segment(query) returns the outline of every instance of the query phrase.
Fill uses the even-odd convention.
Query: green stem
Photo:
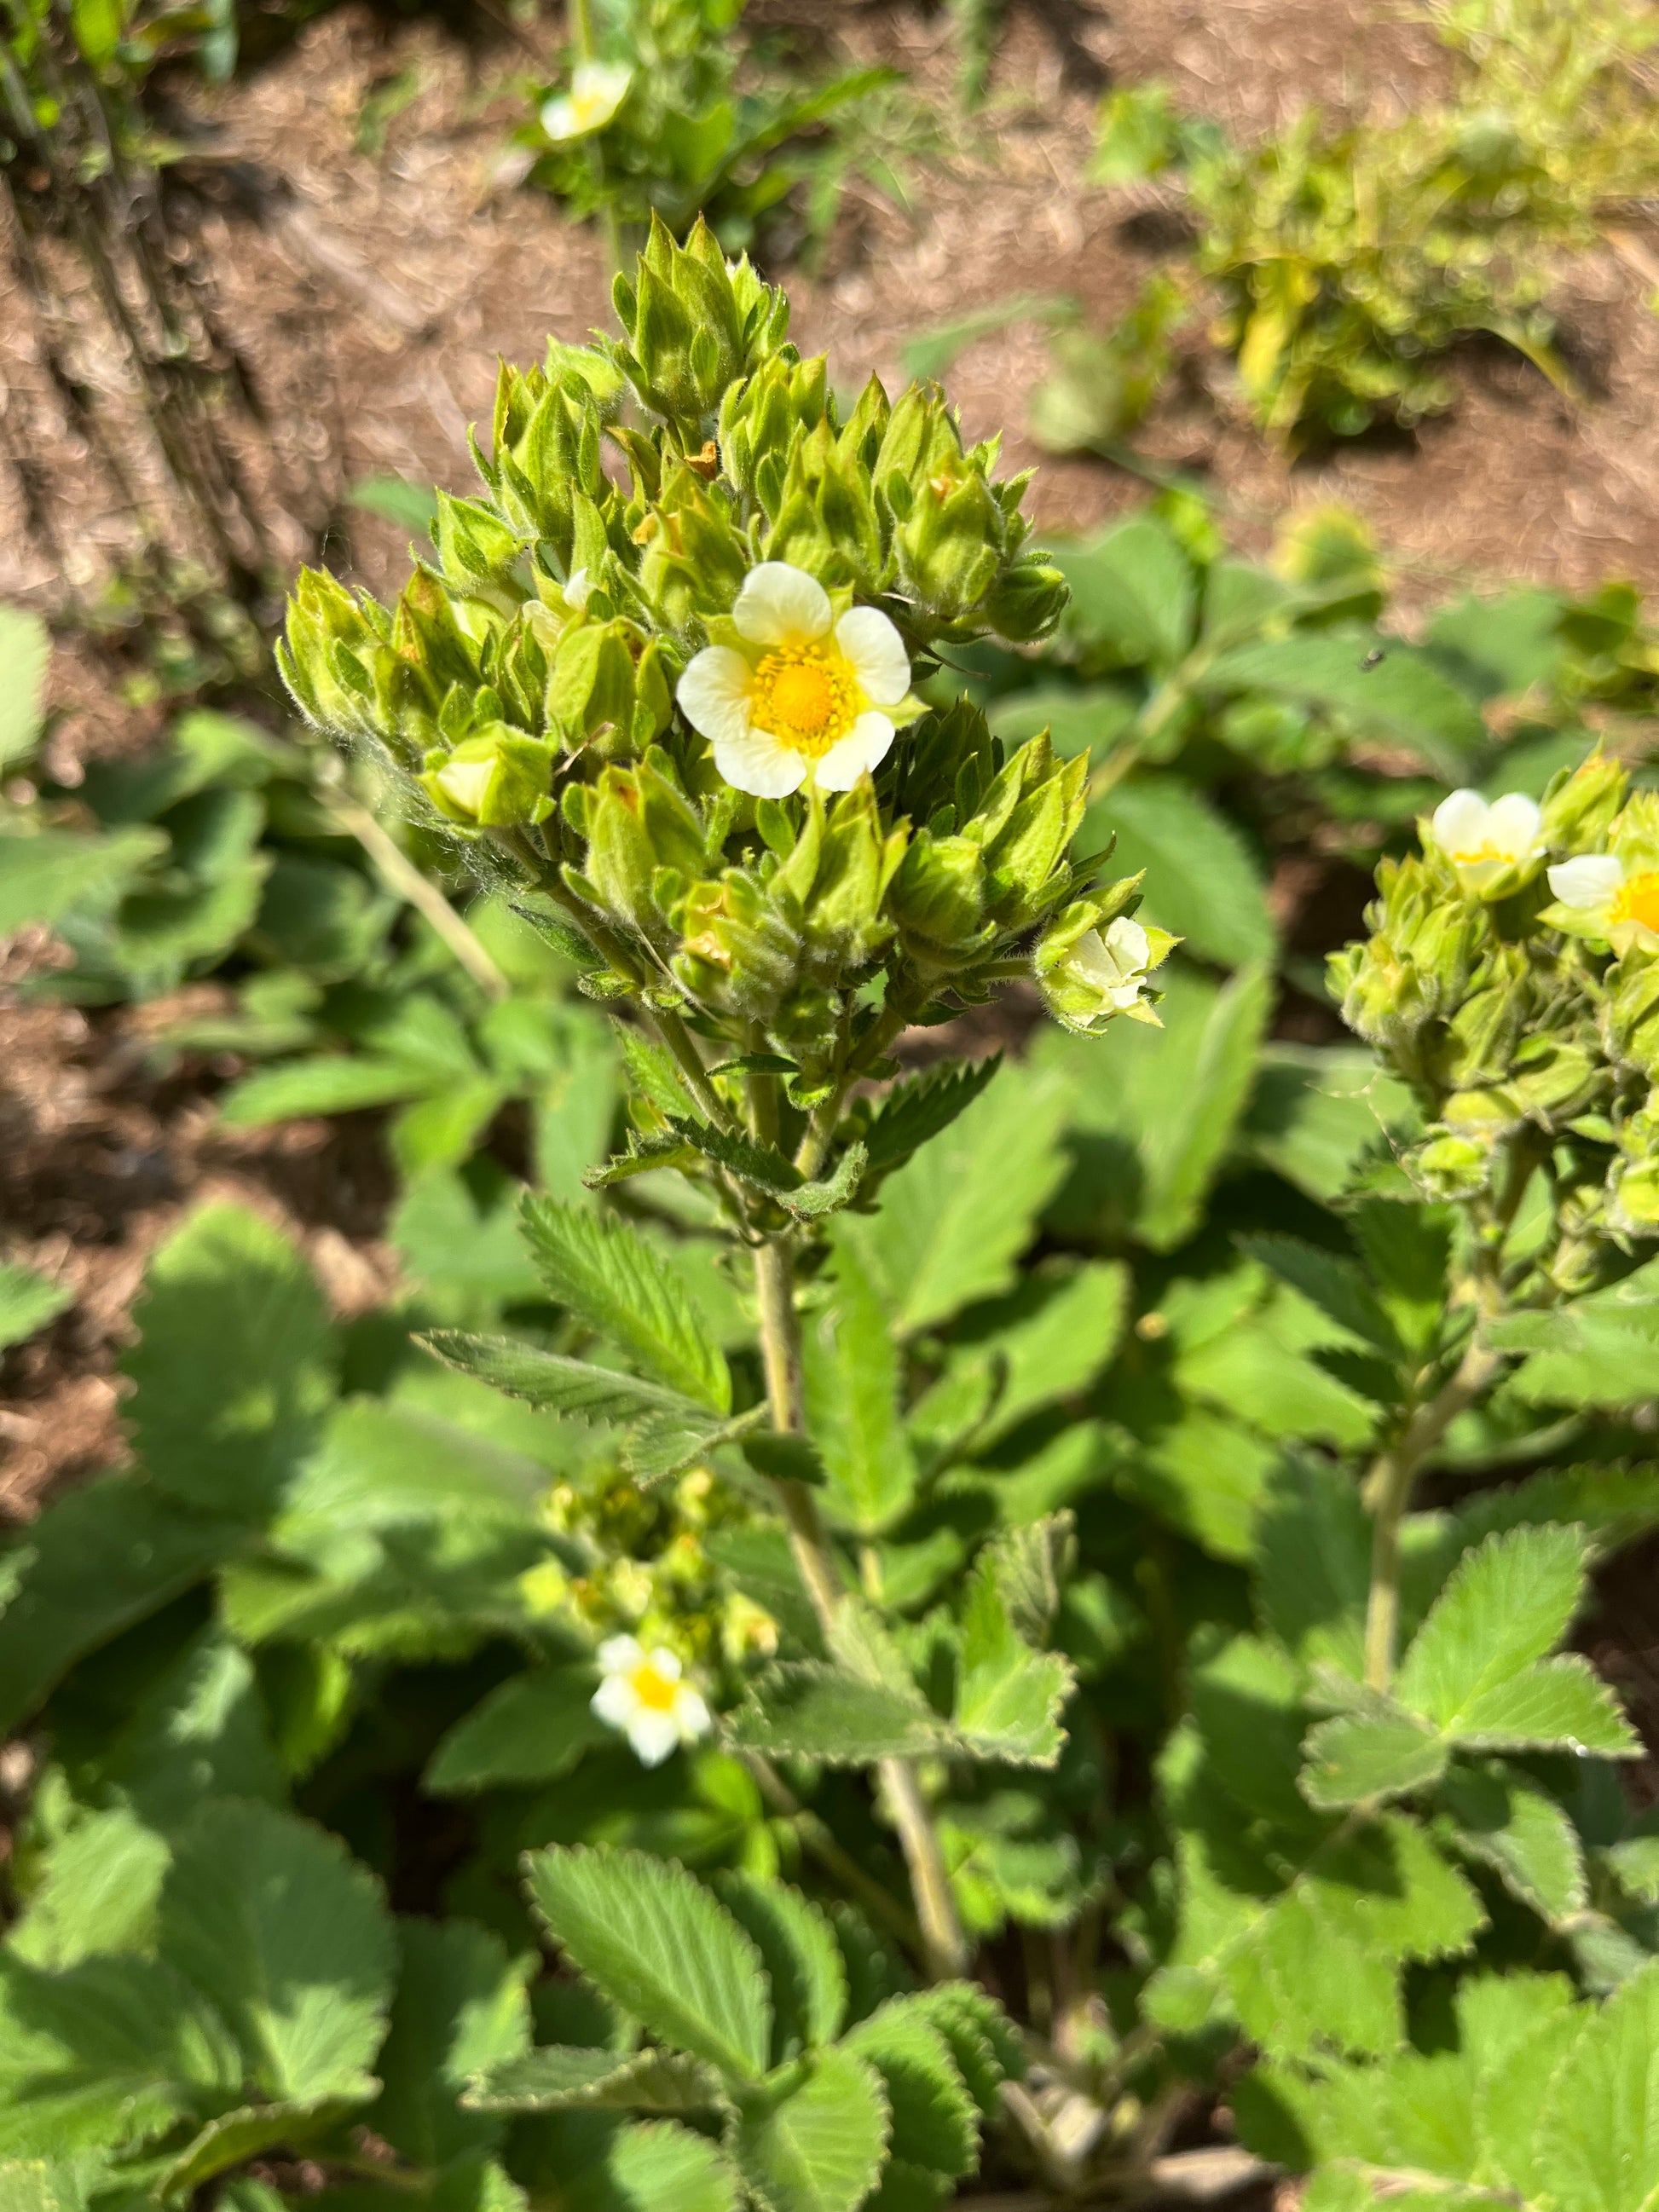
[[[803,1176],[811,1180],[820,1175],[833,1140],[848,1092],[872,1066],[877,1063],[908,1025],[928,994],[928,985],[918,980],[907,987],[890,984],[887,1001],[872,1025],[842,1066],[831,1092],[813,1109],[794,1164]]]
[[[936,1831],[915,1769],[905,1760],[890,1757],[878,1763],[878,1783],[904,1854],[928,1970],[937,1980],[951,1978],[964,1970],[968,1954]],[[785,1434],[802,1431],[799,1324],[795,1305],[792,1248],[787,1233],[765,1239],[755,1249],[755,1269],[769,1404],[775,1429]],[[799,1481],[781,1480],[774,1484],[798,1571],[825,1636],[832,1636],[847,1594],[811,1491]]]
[[[802,1806],[773,1765],[761,1753],[747,1752],[743,1755],[762,1792],[776,1814],[793,1828],[804,1848],[853,1893],[912,1952],[920,1955],[923,1948],[921,1932],[914,1919],[884,1887],[873,1879],[837,1842],[823,1821],[808,1808]]]

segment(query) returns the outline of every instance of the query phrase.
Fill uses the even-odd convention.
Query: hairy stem
[[[358,842],[388,887],[414,908],[434,930],[462,969],[493,999],[502,1000],[510,994],[511,983],[462,916],[452,907],[436,885],[410,860],[368,808],[344,796],[330,793],[328,803],[336,820]]]
[[[763,1794],[776,1814],[793,1826],[803,1846],[911,1951],[921,1952],[922,1944],[920,1929],[897,1900],[841,1846],[823,1821],[798,1800],[769,1759],[756,1751],[743,1755]]]
[[[935,1978],[949,1978],[963,1972],[968,1955],[938,1837],[915,1769],[902,1759],[880,1760],[878,1770],[881,1794],[896,1827],[907,1866],[927,1966]],[[787,1234],[763,1240],[755,1251],[756,1279],[769,1403],[774,1426],[780,1433],[802,1431],[799,1327],[795,1306],[792,1249]],[[785,1521],[796,1566],[823,1629],[832,1633],[847,1594],[811,1490],[799,1482],[782,1480],[774,1486]]]

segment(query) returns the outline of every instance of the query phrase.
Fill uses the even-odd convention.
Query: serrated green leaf
[[[442,1736],[422,1778],[422,1788],[438,1796],[459,1796],[489,1787],[550,1781],[567,1772],[586,1749],[607,1741],[611,1734],[591,1710],[597,1677],[592,1667],[577,1665],[533,1669],[502,1683]]]
[[[854,2212],[867,2196],[879,2172],[887,2142],[889,2116],[882,2085],[875,2070],[842,2045],[800,2063],[789,2079],[743,2111],[732,2151],[744,2180],[769,2212]]]
[[[1644,2212],[1659,2190],[1659,1961],[1632,1976],[1593,2016],[1555,2074],[1539,2121],[1535,2166],[1540,2181],[1558,2203],[1589,2212]]]
[[[259,1520],[313,1442],[333,1391],[331,1326],[324,1302],[308,1268],[290,1242],[257,1215],[236,1206],[213,1203],[198,1211],[160,1248],[150,1263],[137,1316],[141,1338],[125,1362],[135,1387],[129,1407],[137,1449],[152,1482],[170,1495],[194,1505]]]
[[[332,1116],[426,1097],[447,1079],[444,1069],[390,1058],[332,1054],[315,1055],[254,1073],[231,1085],[219,1098],[219,1115],[227,1126],[250,1128],[268,1127],[295,1119]]]
[[[836,1247],[833,1300],[805,1334],[804,1379],[808,1427],[827,1474],[823,1504],[832,1521],[864,1536],[880,1534],[902,1516],[915,1495],[916,1469],[899,1411],[900,1358],[884,1308],[859,1245],[844,1238]]]
[[[1271,961],[1277,942],[1260,866],[1237,827],[1186,781],[1171,774],[1143,772],[1126,778],[1090,807],[1082,831],[1083,850],[1099,850],[1115,836],[1114,872],[1148,872],[1148,915],[1175,933],[1196,954],[1231,968]]]
[[[1538,2002],[1532,2024],[1516,2034],[1485,2069],[1474,2096],[1474,2118],[1483,2177],[1510,2187],[1528,2204],[1545,2197],[1545,2138],[1540,2124],[1550,2104],[1552,2086],[1585,2027],[1589,2009],[1571,2003],[1572,1988],[1560,1977],[1528,1976],[1528,1984],[1559,1985],[1563,1994]]]
[[[246,1545],[251,1530],[246,1519],[195,1511],[139,1479],[115,1475],[56,1498],[29,1529],[28,1556],[17,1593],[0,1614],[0,1727],[9,1730],[35,1709],[73,1662],[182,1594]]]
[[[969,1582],[963,1619],[955,1713],[956,1726],[965,1744],[981,1757],[1012,1764],[1053,1765],[1065,1741],[1059,1717],[1075,1682],[1070,1663],[1058,1653],[1038,1653],[1023,1641],[1014,1626],[992,1556],[982,1560]]]
[[[1493,1869],[1513,1894],[1551,1922],[1559,1922],[1583,1909],[1588,1896],[1583,1844],[1565,1809],[1527,1777],[1495,1761],[1479,1766],[1463,1761],[1455,1765],[1442,1784],[1438,1796],[1446,1816],[1446,1832],[1456,1848]]]
[[[514,1340],[448,1329],[431,1332],[416,1340],[447,1364],[528,1403],[584,1422],[624,1426],[639,1421],[664,1420],[695,1432],[708,1429],[706,1411],[679,1394],[641,1378]]]
[[[913,2000],[949,2044],[958,2071],[984,2118],[994,2118],[1003,2109],[1000,2089],[1004,2080],[1023,2078],[1026,2069],[1024,2048],[1018,2032],[994,1999],[975,1983],[955,1982],[935,1984],[915,1994]]]
[[[404,1917],[398,1922],[398,1977],[387,2036],[375,2063],[383,2087],[365,2124],[416,2166],[433,2169],[494,2148],[501,2131],[493,2122],[463,2108],[463,2092],[476,2075],[521,2062],[531,2044],[531,2015],[525,1986],[529,1959],[511,1960],[499,1936],[458,1918],[435,1923]]]
[[[665,1118],[678,1139],[745,1182],[771,1196],[782,1199],[801,1189],[805,1179],[775,1146],[763,1144],[740,1133],[726,1130],[690,1117],[670,1115]]]
[[[759,1948],[769,1984],[775,2014],[775,2061],[779,2063],[835,2039],[845,2019],[848,1996],[846,1971],[832,1925],[822,1911],[794,1888],[741,1871],[732,1871],[716,1877],[716,1893]]]
[[[996,1054],[977,1062],[943,1061],[897,1082],[883,1097],[866,1133],[870,1171],[885,1174],[902,1164],[918,1149],[946,1129],[986,1088],[1002,1064],[1002,1054]]]
[[[639,1233],[621,1220],[610,1220],[594,1212],[529,1195],[521,1209],[524,1231],[548,1295],[632,1358],[653,1381],[722,1416],[730,1412],[732,1392],[726,1362],[678,1279]]]
[[[133,827],[102,837],[54,830],[29,834],[0,832],[0,936],[29,925],[67,925],[70,920],[103,915],[118,903],[134,880],[167,851],[164,832]]]
[[[1257,1535],[1255,1564],[1260,1601],[1267,1626],[1305,1664],[1331,1663],[1357,1680],[1362,1672],[1364,1620],[1369,1579],[1370,1535],[1357,1486],[1346,1472],[1307,1455],[1285,1459],[1275,1471]]]
[[[1406,1794],[1437,1779],[1444,1770],[1448,1754],[1444,1742],[1426,1725],[1412,1716],[1385,1711],[1342,1715],[1318,1724],[1309,1734],[1304,1748],[1308,1763],[1300,1784],[1310,1804],[1323,1810]]]
[[[154,2194],[160,2197],[191,2193],[210,2180],[257,2157],[259,2153],[279,2148],[297,2152],[360,2108],[355,2100],[348,2098],[244,2106],[214,2117],[158,2178]]]
[[[773,2014],[759,1954],[752,1941],[708,1891],[683,1869],[633,1850],[573,1847],[532,1853],[526,1862],[526,1889],[539,1918],[575,1966],[606,1996],[669,2044],[697,2056],[738,2081],[758,2079],[768,2065]]]
[[[87,1816],[52,1844],[24,1911],[8,1933],[9,1948],[14,1955],[35,1966],[55,1969],[68,1967],[93,1954],[148,1951],[152,1946],[156,1909],[171,1855],[167,1842],[125,1807]]]
[[[75,1291],[25,1266],[0,1266],[0,1351],[21,1342],[40,1331],[75,1301]]]
[[[272,1745],[264,1706],[248,1656],[221,1632],[210,1628],[186,1644],[175,1660],[148,1686],[129,1719],[102,1747],[95,1769],[104,1790],[119,1796],[155,1828],[169,1832],[182,1826],[205,1796],[231,1796],[276,1804],[287,1796],[286,1781]]]
[[[1586,1576],[1585,1547],[1579,1530],[1547,1526],[1517,1529],[1489,1539],[1460,1562],[1401,1662],[1395,1692],[1399,1703],[1432,1722],[1449,1736],[1462,1734],[1466,1718],[1482,1699],[1551,1650],[1564,1635],[1582,1598]]]
[[[378,1886],[334,1838],[303,1821],[264,1806],[227,1801],[207,1805],[178,1844],[161,1902],[158,1936],[160,1953],[214,2001],[239,2039],[253,2085],[274,2100],[306,2105],[332,2098],[367,2099],[377,2086],[367,2070],[382,2039],[396,1966],[392,1930]]]
[[[1386,1356],[1398,1356],[1401,1349],[1396,1331],[1356,1263],[1298,1238],[1278,1233],[1249,1235],[1239,1240],[1241,1249],[1257,1260],[1324,1314],[1346,1336],[1357,1337]]]
[[[559,2179],[570,2212],[738,2212],[739,2177],[718,2146],[686,2128],[667,2121],[647,2121],[625,2124],[606,2142],[602,2166]]]
[[[1364,665],[1372,633],[1300,631],[1290,636],[1255,641],[1224,652],[1204,669],[1200,680],[1206,690],[1262,693],[1340,718],[1358,730],[1408,747],[1442,779],[1454,785],[1468,781],[1466,770],[1488,739],[1477,708],[1469,696],[1413,647],[1391,641],[1386,657],[1376,665]]]
[[[1641,1756],[1641,1746],[1610,1687],[1600,1680],[1587,1661],[1574,1654],[1539,1662],[1484,1692],[1463,1708],[1451,1733],[1459,1742],[1473,1747],[1504,1750],[1559,1748],[1616,1758]]]
[[[544,2046],[478,2073],[462,2100],[467,2109],[488,2112],[526,2113],[578,2109],[641,2112],[665,2114],[714,2110],[726,2102],[726,2093],[718,2073],[696,2059],[653,2048],[626,2053],[583,2046]]]
[[[872,2064],[883,2081],[890,2115],[890,2152],[906,2162],[957,2179],[973,2171],[978,2154],[978,2111],[957,2068],[950,2044],[917,1998],[900,1997],[890,2001],[849,2031],[842,2045]]]
[[[1050,1072],[1005,1089],[994,1085],[974,1101],[943,1133],[885,1182],[882,1211],[870,1220],[848,1216],[842,1233],[856,1243],[887,1303],[901,1337],[934,1325],[970,1303],[1007,1288],[1036,1217],[1060,1180],[1064,1164],[1056,1142],[1071,1087],[1064,1076]]]
[[[729,1717],[731,1740],[738,1747],[817,1759],[833,1765],[865,1765],[887,1757],[917,1758],[945,1751],[954,1741],[950,1728],[915,1694],[864,1680],[837,1668],[805,1661],[772,1668],[752,1686],[747,1701]]]
[[[857,1195],[869,1164],[866,1149],[861,1141],[854,1140],[842,1152],[829,1177],[801,1183],[793,1190],[780,1194],[780,1201],[792,1216],[803,1221],[820,1220],[843,1210]]]
[[[0,2157],[63,2157],[76,2151],[134,2149],[165,2131],[198,2105],[215,2106],[240,2090],[240,2060],[222,2022],[168,1964],[136,1957],[88,1958],[58,1972],[46,1972],[0,1951]]]

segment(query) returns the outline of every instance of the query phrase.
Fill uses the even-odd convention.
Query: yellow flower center
[[[814,643],[781,646],[767,653],[756,670],[750,704],[753,722],[791,750],[817,759],[848,732],[858,717],[859,704],[851,672],[844,660],[831,657]]]
[[[1456,866],[1471,866],[1485,861],[1506,861],[1512,856],[1500,849],[1490,837],[1477,847],[1456,851],[1451,856]]]
[[[649,1710],[660,1712],[672,1712],[675,1705],[679,1685],[665,1678],[651,1662],[647,1662],[634,1670],[629,1678],[630,1685],[641,1704]]]
[[[1612,918],[1614,922],[1632,921],[1659,935],[1659,870],[1648,870],[1634,875],[1620,885],[1613,902]]]

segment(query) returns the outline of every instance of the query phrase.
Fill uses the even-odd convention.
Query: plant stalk
[[[927,1968],[935,1979],[949,1979],[963,1972],[969,1957],[936,1831],[914,1767],[903,1759],[890,1757],[878,1763],[881,1793],[896,1830],[907,1865]],[[766,1239],[755,1249],[755,1270],[769,1404],[775,1429],[782,1433],[801,1433],[799,1319],[795,1309],[793,1255],[787,1234]],[[799,1482],[786,1480],[775,1484],[797,1569],[825,1635],[832,1635],[847,1594],[811,1490]]]
[[[490,998],[500,1000],[510,995],[511,983],[462,916],[451,906],[440,890],[406,856],[369,809],[342,795],[329,793],[328,804],[338,823],[358,842],[388,887],[421,914],[465,972]]]
[[[1399,1441],[1379,1456],[1368,1480],[1374,1516],[1370,1577],[1364,1636],[1364,1678],[1367,1686],[1386,1694],[1393,1680],[1399,1626],[1401,1528],[1418,1472],[1453,1421],[1482,1395],[1504,1368],[1504,1356],[1482,1344],[1477,1336],[1466,1351],[1456,1370],[1437,1394],[1413,1413]]]

